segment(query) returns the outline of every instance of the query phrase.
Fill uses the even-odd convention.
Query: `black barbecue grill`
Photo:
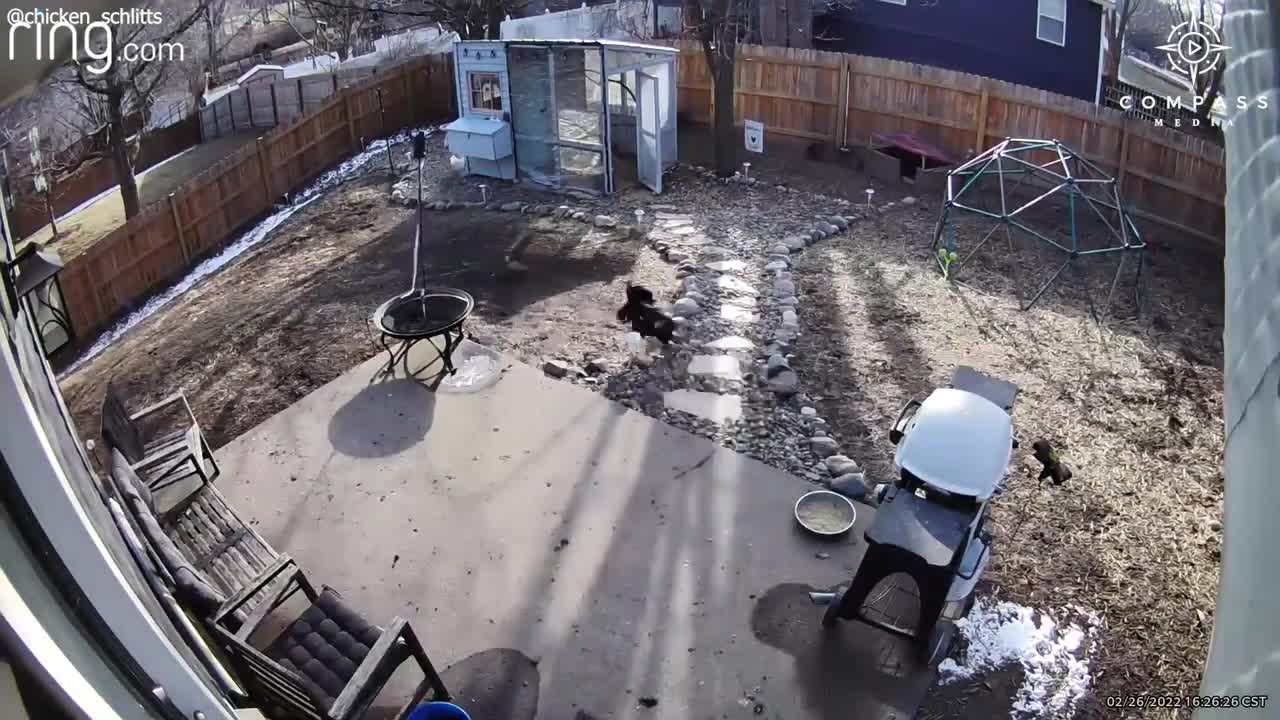
[[[456,371],[452,363],[452,354],[465,336],[463,324],[474,308],[474,300],[470,294],[462,290],[450,288],[427,288],[420,285],[421,274],[421,249],[423,218],[422,203],[422,171],[425,154],[425,133],[419,132],[413,137],[413,153],[418,162],[418,215],[415,233],[411,287],[408,291],[392,297],[376,309],[371,320],[389,357],[383,372],[392,372],[397,362],[403,361],[408,374],[408,355],[413,346],[424,340],[444,339],[444,348],[432,342],[443,365],[443,372],[453,375]]]

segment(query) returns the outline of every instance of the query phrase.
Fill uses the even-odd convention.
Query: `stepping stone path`
[[[697,355],[692,358],[687,367],[687,372],[692,375],[707,375],[730,380],[741,380],[742,376],[738,359],[727,355]]]
[[[802,391],[800,378],[790,361],[793,341],[802,333],[798,286],[790,271],[793,258],[816,242],[850,231],[851,223],[845,212],[815,216],[808,227],[796,227],[785,235],[761,238],[726,238],[717,227],[708,227],[699,214],[680,213],[675,206],[651,204],[639,225],[632,228],[616,219],[630,217],[625,211],[613,217],[566,205],[536,205],[496,201],[489,204],[492,210],[569,218],[601,228],[643,232],[650,246],[674,267],[682,290],[668,308],[677,326],[677,340],[655,358],[636,361],[634,367],[616,374],[607,391],[631,399],[628,404],[700,434],[723,438],[723,443],[859,500],[865,497],[869,484],[856,461],[842,453],[839,440],[826,434],[827,423]],[[546,374],[587,383],[615,371],[588,359],[586,369],[557,360],[543,363]],[[760,181],[752,192],[789,194],[797,191]],[[449,210],[469,204],[436,202],[432,209]]]
[[[680,411],[718,423],[740,420],[743,413],[742,398],[735,394],[722,394],[684,389],[665,392],[663,398],[664,404],[668,409]]]

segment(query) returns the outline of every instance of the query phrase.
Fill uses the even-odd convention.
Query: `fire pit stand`
[[[455,289],[414,289],[390,299],[376,310],[370,320],[378,332],[381,345],[388,354],[388,361],[384,368],[384,373],[392,372],[397,362],[402,362],[408,374],[408,358],[410,350],[420,341],[444,338],[444,348],[432,342],[438,358],[443,364],[443,372],[451,375],[456,372],[452,362],[452,354],[466,335],[462,326],[474,307],[474,300],[468,293]]]

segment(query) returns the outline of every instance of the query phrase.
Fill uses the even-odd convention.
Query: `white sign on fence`
[[[744,139],[746,149],[751,152],[758,153],[763,153],[764,137],[764,126],[761,122],[750,120],[745,120]]]

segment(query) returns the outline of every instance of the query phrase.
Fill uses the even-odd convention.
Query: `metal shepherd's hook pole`
[[[426,137],[424,131],[419,131],[413,136],[412,147],[413,156],[417,161],[417,224],[415,230],[413,261],[412,288],[415,291],[419,289],[418,280],[420,269],[420,250],[423,219],[422,176],[426,147]]]

